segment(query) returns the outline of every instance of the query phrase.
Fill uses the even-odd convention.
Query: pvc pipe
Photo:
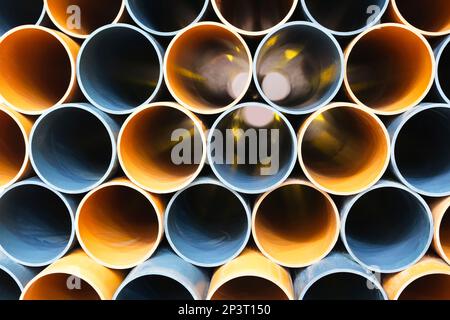
[[[33,124],[32,120],[16,112],[4,105],[0,104],[0,190],[8,187],[14,183],[28,176],[30,172],[28,138],[29,133]]]
[[[435,36],[442,36],[450,33],[450,3],[446,0],[425,1],[421,0],[392,0],[390,8],[391,15],[394,20],[400,23],[407,25],[426,36],[434,37]]]
[[[0,39],[0,88],[0,98],[10,107],[19,112],[30,115],[39,115],[49,108],[72,100],[77,90],[76,79],[76,68],[75,63],[79,47],[77,43],[64,34],[45,27],[28,25],[15,28],[4,34]]]
[[[294,282],[295,291],[296,297],[300,300],[387,300],[387,296],[376,276],[368,270],[355,262],[346,254],[334,252],[321,261],[298,272]]]
[[[204,16],[207,10],[209,4],[209,0],[192,0],[188,1],[168,0],[163,2],[158,0],[126,0],[127,9],[134,22],[147,32],[160,36],[174,36],[184,28],[200,21]]]
[[[405,269],[419,261],[425,254],[430,246],[433,235],[433,222],[430,210],[426,203],[420,196],[399,183],[383,180],[376,185],[354,197],[346,199],[341,209],[342,224],[341,229],[341,238],[350,255],[358,262],[370,270],[383,273],[394,273]]]
[[[66,254],[73,245],[75,240],[74,219],[74,214],[77,204],[76,200],[51,189],[36,177],[15,184],[6,189],[0,197],[0,250],[15,262],[32,267],[45,266],[52,263]]]
[[[391,166],[392,170],[398,179],[409,188],[423,195],[433,197],[444,197],[450,195],[450,145],[447,140],[450,135],[450,129],[449,125],[450,117],[450,105],[442,104],[423,104],[396,118],[388,127],[391,138],[392,149],[391,150]]]
[[[435,72],[435,61],[432,49],[424,37],[409,27],[401,24],[387,23],[370,28],[359,35],[350,43],[345,52],[345,73],[344,82],[345,88],[351,100],[360,105],[372,108],[375,113],[382,115],[392,115],[399,114],[415,106],[422,101],[432,86]]]
[[[38,176],[47,184],[58,191],[70,194],[79,194],[88,192],[113,176],[118,166],[116,146],[116,139],[120,126],[111,118],[101,111],[88,104],[65,104],[46,111],[36,122],[32,129],[30,137],[30,159],[33,167]]]
[[[252,227],[253,237],[259,249],[266,257],[283,266],[291,268],[305,267],[317,262],[329,254],[338,240],[340,225],[339,212],[332,198],[327,194],[319,190],[312,184],[303,180],[292,179],[287,181],[277,188],[265,193],[256,201],[253,211]]]
[[[45,9],[42,0],[19,0],[15,1],[7,0],[0,0],[0,36],[12,29],[21,25],[40,24],[44,17],[45,13]]]
[[[450,300],[450,266],[441,260],[433,256],[426,256],[421,261],[407,269],[399,273],[389,276],[384,279],[383,284],[385,290],[391,300]]]
[[[194,114],[175,103],[167,102],[158,102],[140,108],[127,118],[120,131],[118,142],[118,153],[121,166],[125,173],[131,181],[145,190],[155,193],[168,193],[175,192],[187,186],[198,176],[204,165],[206,157],[206,140],[201,122]],[[179,143],[188,144],[190,148],[187,152],[193,151],[188,160],[178,163],[174,158],[176,147]],[[182,130],[184,135],[181,141],[173,139],[178,130]]]
[[[331,104],[317,111],[302,124],[298,136],[299,159],[301,167],[307,178],[323,191],[337,195],[352,195],[363,191],[371,187],[381,178],[389,163],[390,146],[388,133],[384,125],[375,114],[368,109],[354,104],[340,102]]]
[[[137,27],[126,24],[111,24],[102,27],[93,32],[82,45],[77,63],[78,81],[82,91],[91,104],[105,112],[118,115],[130,114],[139,107],[148,104],[156,99],[163,81],[162,49],[155,39]]]
[[[114,296],[114,300],[203,300],[206,296],[209,283],[209,277],[206,271],[192,265],[176,255],[172,251],[165,249],[160,249],[152,258],[134,268],[128,275],[117,290]]]
[[[212,126],[208,136],[208,161],[214,173],[225,186],[242,193],[253,194],[263,193],[279,185],[288,178],[295,165],[297,149],[295,132],[287,118],[282,113],[262,103],[249,102],[235,106],[220,115]],[[261,153],[261,147],[267,148],[266,152]],[[231,152],[228,144],[232,144],[233,148]],[[221,145],[219,139],[225,140]],[[241,154],[242,149],[246,154]],[[256,150],[259,145],[259,151]]]
[[[264,35],[287,22],[295,12],[298,4],[298,0],[257,0],[245,1],[229,0],[225,1],[219,0],[211,0],[214,11],[222,23],[236,31],[246,36],[251,36],[255,37]]]
[[[307,22],[291,22],[272,31],[262,40],[255,54],[253,73],[257,89],[266,102],[273,107],[283,112],[293,114],[300,114],[311,113],[324,106],[330,102],[340,89],[344,74],[344,60],[342,51],[338,42],[328,31],[317,25]]]
[[[301,0],[302,7],[307,19],[322,26],[336,36],[354,36],[375,25],[379,22],[389,5],[389,0],[355,0],[333,1],[321,0],[317,1],[309,0]]]
[[[272,262],[257,251],[252,249],[246,249],[241,255],[216,270],[212,277],[207,297],[208,300],[294,300],[294,295],[292,281],[291,277],[288,271],[282,267]]]
[[[438,199],[432,202],[431,207],[432,212],[434,220],[434,234],[433,241],[434,249],[442,259],[450,265],[450,195],[449,197]]]
[[[184,29],[176,35],[167,48],[164,64],[164,71],[166,84],[170,92],[177,102],[194,112],[205,114],[215,114],[220,113],[238,103],[245,95],[250,85],[252,77],[252,59],[250,51],[243,38],[233,30],[221,24],[213,22],[203,22],[195,24]]]
[[[239,255],[244,249],[250,236],[251,228],[251,214],[249,205],[242,196],[227,187],[215,179],[207,178],[200,178],[182,190],[178,191],[171,199],[166,209],[165,217],[166,237],[173,250],[181,257],[194,265],[206,267],[214,267],[222,265]]]
[[[448,71],[450,68],[450,35],[445,40],[440,43],[435,50],[436,63],[436,67],[435,86],[437,91],[443,102],[450,104],[450,77]]]
[[[125,0],[98,0],[94,1],[90,0],[44,0],[46,12],[55,26],[65,33],[73,37],[84,39],[88,37],[90,33],[107,24],[118,22],[122,16],[125,10]]]
[[[85,254],[81,249],[77,249],[66,256],[50,265],[29,282],[25,288],[21,296],[21,300],[111,300],[115,292],[123,280],[125,276],[122,272],[109,269],[96,263]]]

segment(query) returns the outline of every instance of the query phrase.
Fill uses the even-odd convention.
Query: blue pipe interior
[[[18,300],[21,294],[21,291],[19,287],[12,277],[7,273],[3,270],[0,269],[0,300]]]
[[[38,21],[42,13],[44,5],[42,0],[0,0],[0,36],[4,33],[13,28],[21,25],[36,24]]]

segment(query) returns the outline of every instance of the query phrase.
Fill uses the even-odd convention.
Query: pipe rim
[[[449,208],[450,210],[450,197],[443,199],[443,207],[441,208],[436,208],[438,211],[437,215],[434,214],[434,229],[435,227],[434,236],[434,245],[436,246],[436,250],[438,254],[446,263],[450,265],[450,256],[446,254],[445,250],[443,248],[440,237],[441,231],[441,224],[445,217],[445,215],[450,213]],[[433,211],[432,209],[432,213],[434,213]]]
[[[34,24],[32,23],[27,23],[31,25],[36,25],[37,26],[41,25],[45,17],[46,12],[46,8],[45,8],[44,4],[42,4],[42,8],[41,12],[36,21]],[[11,30],[21,25],[18,25],[8,30],[2,34],[1,32],[0,35],[1,37],[4,33],[5,34]]]
[[[24,290],[23,284],[22,284],[17,276],[8,268],[7,267],[0,264],[0,272],[2,271],[6,273],[8,276],[12,278],[12,279],[17,285],[21,292]]]
[[[176,35],[171,41],[166,50],[163,65],[164,77],[165,83],[172,97],[182,106],[195,113],[206,115],[213,115],[222,113],[236,105],[245,97],[252,82],[252,67],[253,69],[252,55],[246,42],[239,33],[238,33],[231,28],[219,23],[210,21],[206,21],[190,25],[179,32]],[[248,57],[248,78],[244,87],[240,95],[229,104],[226,106],[219,108],[212,108],[208,109],[192,105],[183,101],[175,92],[169,79],[168,72],[168,59],[174,45],[181,36],[192,29],[204,26],[211,26],[221,28],[230,33],[241,43]]]
[[[344,53],[344,88],[352,101],[360,106],[369,108],[376,114],[386,116],[398,115],[418,105],[427,95],[433,86],[436,70],[436,61],[434,57],[434,53],[430,45],[424,36],[416,31],[410,26],[397,23],[385,23],[376,25],[362,32],[351,41]],[[352,89],[349,81],[347,72],[349,63],[349,59],[354,47],[364,36],[373,31],[385,28],[390,28],[393,27],[403,29],[410,32],[419,39],[428,51],[432,69],[430,78],[427,87],[424,91],[421,96],[417,98],[414,102],[409,104],[409,105],[397,110],[387,111],[379,110],[375,108],[372,108],[363,103],[355,94]]]
[[[30,161],[33,168],[39,178],[46,184],[57,191],[68,194],[79,194],[86,193],[99,186],[109,178],[114,170],[117,154],[116,138],[107,121],[93,110],[83,104],[71,103],[64,104],[52,108],[48,110],[38,118],[32,128],[29,139],[30,151]],[[40,171],[37,164],[35,162],[33,154],[33,143],[34,135],[38,127],[47,116],[53,112],[65,109],[73,109],[76,108],[87,112],[101,122],[107,133],[110,138],[111,146],[111,159],[106,172],[98,181],[84,188],[76,190],[76,189],[71,190],[56,186],[47,179]]]
[[[71,50],[69,46],[58,31],[38,25],[24,25],[12,29],[0,37],[0,44],[8,37],[19,31],[29,29],[39,30],[45,32],[53,37],[62,45],[66,52],[70,63],[71,70],[70,81],[66,91],[61,99],[54,104],[48,108],[40,110],[26,110],[21,108],[10,102],[4,97],[0,90],[0,101],[1,101],[13,110],[25,115],[40,116],[48,110],[54,107],[62,104],[67,101],[69,97],[77,82],[77,76],[78,72],[77,67],[77,61],[79,60],[74,57]]]
[[[255,53],[253,61],[253,77],[255,85],[259,93],[266,103],[281,112],[293,115],[300,115],[309,114],[314,112],[330,103],[338,93],[344,80],[345,69],[344,62],[344,54],[336,38],[325,28],[321,25],[305,21],[294,21],[278,26],[268,33],[261,41]],[[293,26],[296,27],[307,27],[314,28],[324,33],[334,44],[340,58],[340,62],[341,66],[339,72],[339,76],[335,83],[336,87],[327,99],[313,108],[309,109],[305,107],[298,109],[285,107],[276,103],[269,99],[262,89],[258,80],[257,69],[257,65],[260,53],[264,45],[273,35],[282,30]]]
[[[80,48],[76,64],[76,68],[78,83],[81,91],[88,101],[94,106],[104,112],[114,115],[128,115],[140,108],[153,102],[158,94],[161,88],[163,80],[163,56],[159,45],[155,39],[147,33],[139,28],[129,24],[123,23],[115,23],[113,24],[109,24],[99,28],[90,34],[83,43]],[[156,87],[146,101],[137,106],[121,110],[113,110],[98,103],[93,99],[84,85],[81,75],[81,61],[86,48],[95,36],[105,30],[112,29],[114,28],[121,28],[130,29],[140,34],[145,37],[154,49],[159,63],[159,73]]]
[[[445,272],[440,270],[431,270],[429,271],[420,273],[410,278],[402,284],[402,285],[397,291],[395,295],[392,300],[399,300],[400,297],[407,287],[415,281],[424,277],[431,275],[443,275],[450,276],[450,270],[449,272]]]
[[[439,48],[439,49],[436,54],[436,64],[435,79],[435,83],[438,91],[443,100],[447,103],[450,104],[450,96],[447,96],[443,89],[440,81],[439,74],[440,61],[442,57],[443,52],[447,49],[450,49],[450,36],[448,37],[447,37]]]

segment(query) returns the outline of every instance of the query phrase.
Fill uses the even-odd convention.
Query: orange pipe
[[[293,300],[294,296],[292,280],[288,271],[282,267],[272,262],[263,256],[260,252],[253,249],[246,249],[241,255],[216,270],[212,277],[207,297],[207,300]]]
[[[88,37],[93,31],[107,24],[117,23],[123,15],[125,8],[125,0],[44,0],[46,11],[53,23],[62,31],[70,36],[83,39]],[[79,9],[79,25],[76,25],[77,11],[71,10],[76,5]]]
[[[76,68],[75,63],[79,47],[77,43],[62,33],[44,27],[27,25],[12,29],[0,38],[0,81],[0,96],[8,106],[19,112],[30,115],[41,115],[45,110],[62,103],[70,101],[74,96],[77,89],[76,78]]]
[[[164,210],[164,205],[159,199],[131,183],[128,179],[118,178],[94,189],[85,196],[79,205],[76,217],[76,229],[77,237],[84,251],[96,262],[109,268],[118,269],[127,269],[132,268],[151,257],[161,240],[163,233],[162,217]]]
[[[179,33],[168,46],[165,57],[164,70],[167,87],[176,100],[182,105],[195,112],[206,114],[213,114],[220,113],[238,103],[245,95],[250,85],[252,77],[252,60],[250,51],[247,45],[240,35],[231,29],[221,24],[213,22],[204,22],[190,26]]]
[[[435,61],[432,49],[424,37],[409,27],[401,24],[387,23],[370,28],[355,38],[346,49],[344,61],[345,65],[344,85],[349,96],[355,103],[372,108],[375,113],[383,115],[393,115],[401,113],[420,103],[429,91],[434,81],[435,69]]]
[[[399,273],[387,276],[384,281],[383,284],[385,290],[391,300],[450,300],[450,266],[437,257],[427,256],[416,264],[405,270]]]
[[[111,300],[115,292],[123,280],[125,275],[121,272],[112,270],[98,264],[88,257],[81,249],[77,249],[68,255],[50,265],[29,282],[22,292],[21,300]]]
[[[277,263],[286,267],[295,268],[306,267],[322,259],[331,251],[338,239],[340,227],[340,221],[338,209],[330,196],[316,188],[313,184],[302,180],[288,180],[279,187],[262,195],[257,201],[253,210],[252,230],[254,239],[258,247],[265,256]]]
[[[434,221],[434,230],[433,245],[435,250],[443,260],[450,264],[450,196],[442,199],[436,200],[431,204],[431,208]]]
[[[123,170],[131,181],[143,189],[155,193],[168,193],[177,191],[185,187],[197,177],[204,165],[206,158],[206,140],[201,122],[193,113],[174,103],[168,102],[159,102],[142,107],[129,116],[122,127],[118,140],[118,150],[119,160]],[[177,165],[172,158],[173,148],[179,143],[172,140],[172,133],[182,128],[188,135],[182,139],[189,139],[193,152],[193,157],[190,158],[192,164],[186,163]]]
[[[390,147],[389,135],[384,125],[370,109],[349,103],[333,103],[315,112],[302,125],[299,132],[299,159],[301,167],[307,178],[323,191],[338,195],[352,195],[363,191],[371,187],[381,178],[389,163]]]

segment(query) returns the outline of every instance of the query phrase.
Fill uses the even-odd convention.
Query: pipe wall
[[[438,199],[431,202],[431,209],[434,220],[434,233],[433,242],[434,248],[437,253],[444,261],[450,265],[450,195],[449,197],[443,198]]]
[[[43,19],[45,14],[45,10],[44,5],[42,0],[19,0],[15,1],[5,0],[0,0],[0,36],[12,29],[21,25],[36,24],[40,24]]]

